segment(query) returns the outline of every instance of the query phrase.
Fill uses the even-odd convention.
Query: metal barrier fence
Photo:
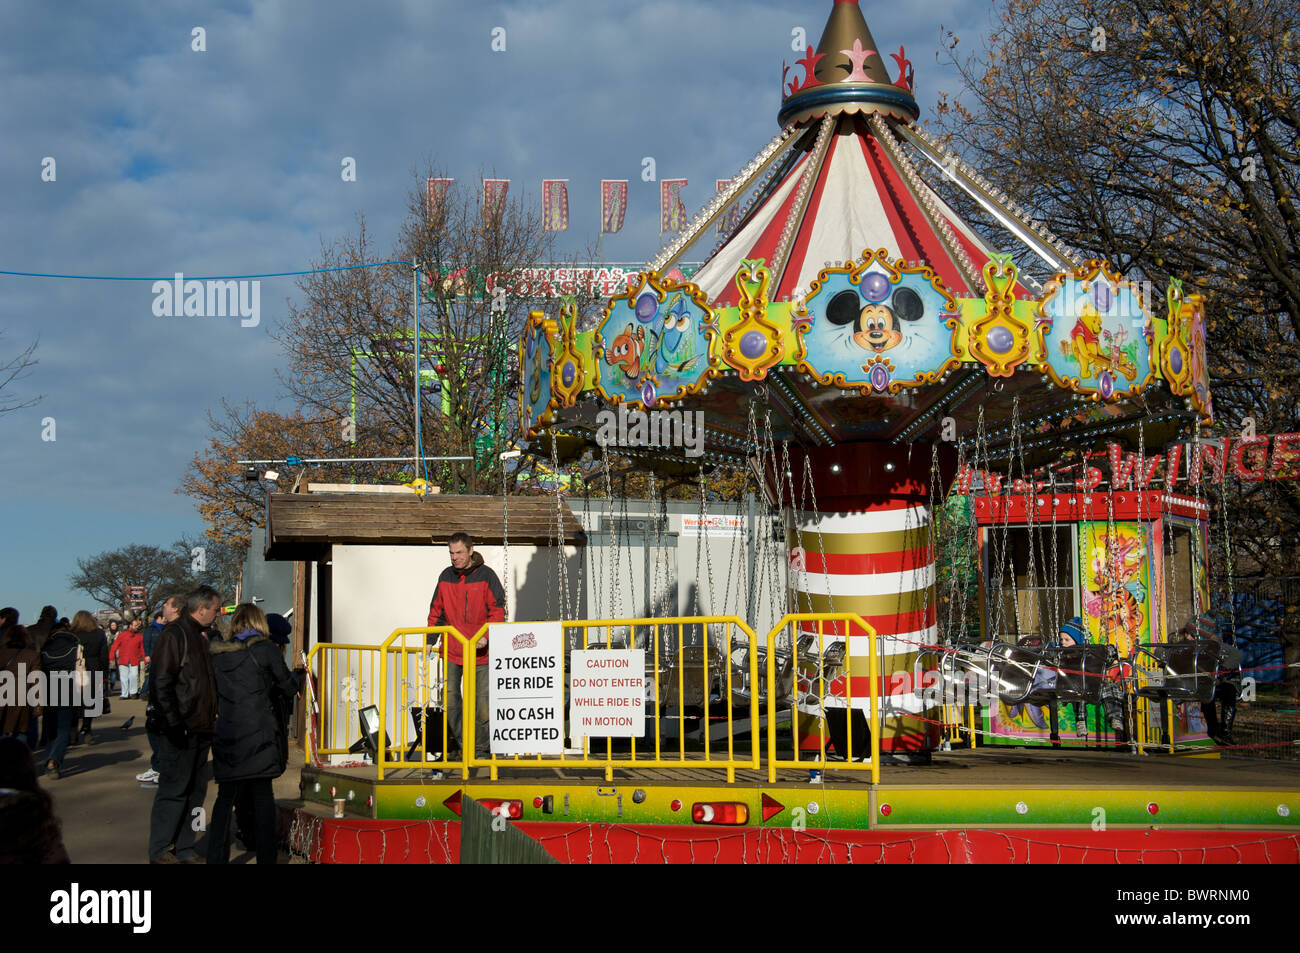
[[[755,693],[749,692],[748,713],[750,732],[747,755],[737,741],[737,719],[732,702],[737,693],[738,679],[751,686],[758,683],[757,637],[742,619],[728,616],[682,617],[576,621],[562,623],[566,646],[560,676],[567,689],[570,677],[569,650],[644,649],[647,721],[645,742],[633,737],[617,744],[612,738],[589,734],[560,756],[473,757],[468,764],[489,767],[494,781],[500,768],[544,765],[603,769],[607,780],[612,779],[614,768],[678,768],[706,771],[725,771],[728,781],[734,781],[736,768],[758,769],[760,753],[758,740],[759,710]],[[726,720],[725,754],[713,744],[711,722]],[[702,741],[688,745],[686,722],[698,721]],[[740,680],[730,660],[740,652],[749,660]],[[664,737],[665,722],[675,723],[675,745]],[[487,633],[486,625],[470,642],[475,643]],[[573,725],[568,725],[570,744],[574,744]],[[474,691],[472,678],[465,683]],[[466,731],[474,728],[466,719]]]
[[[476,756],[477,646],[488,634],[487,624],[468,640],[451,627],[398,628],[379,646],[319,644],[308,655],[308,666],[317,679],[319,706],[305,740],[309,757],[346,755],[366,746],[373,751],[379,778],[395,768],[458,770],[467,778],[471,767],[486,766],[495,780],[501,768],[544,765],[602,769],[609,780],[616,768],[668,768],[724,772],[734,782],[736,769],[760,769],[765,735],[769,779],[780,769],[870,771],[873,784],[879,781],[881,714],[881,665],[876,631],[855,613],[788,614],[761,641],[743,620],[730,616],[713,616],[576,621],[562,623],[565,640],[561,677],[566,689],[565,724],[571,650],[644,649],[647,723],[644,740],[586,736],[569,748],[557,756]],[[457,755],[454,730],[442,713],[450,712],[449,647],[458,644],[466,664],[459,736],[466,741]],[[835,760],[828,756],[825,725],[844,712],[846,742]],[[818,719],[816,752],[800,752],[799,714]],[[869,758],[850,758],[863,747],[853,712],[868,709]],[[788,711],[791,755],[781,757],[779,714]],[[688,739],[687,722],[699,725],[699,740]],[[371,711],[363,738],[362,711]]]
[[[463,777],[468,777],[468,766],[462,749],[457,757],[453,756],[457,738],[473,740],[473,678],[460,708],[461,724],[452,729],[451,681],[447,676],[451,663],[449,652],[452,645],[459,646],[462,659],[472,656],[480,631],[474,640],[466,640],[453,626],[398,628],[378,647],[380,675],[385,690],[378,696],[379,724],[393,727],[394,736],[377,744],[376,764],[380,781],[388,769],[417,767],[432,770],[461,770]]]
[[[766,636],[768,731],[767,761],[769,782],[775,782],[777,769],[834,770],[868,770],[873,784],[879,782],[881,717],[879,646],[877,632],[856,613],[808,613],[786,615]],[[778,757],[776,713],[782,670],[788,668],[792,684],[791,738],[793,758]],[[819,719],[817,758],[803,759],[799,749],[799,710]],[[826,731],[819,729],[828,723],[827,715],[844,711],[844,751],[838,752],[843,760],[828,759]],[[861,708],[866,701],[870,756],[868,760],[855,760],[859,746],[854,744],[854,711]],[[800,626],[788,641],[788,659],[778,657],[777,638],[791,623]],[[860,663],[866,656],[868,689],[865,695],[858,694],[855,705],[854,682],[860,679]],[[842,623],[844,635],[827,634],[827,623]],[[807,631],[808,623],[815,627],[815,635]],[[855,627],[863,634],[852,634]]]
[[[353,752],[353,745],[362,738],[358,711],[377,704],[376,687],[383,684],[377,646],[334,643],[321,643],[312,647],[307,657],[307,667],[316,684],[316,710],[308,712],[308,729],[304,734],[304,750],[307,762],[311,763],[313,757],[346,755]]]

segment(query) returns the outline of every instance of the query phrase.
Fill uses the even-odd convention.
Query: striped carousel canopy
[[[822,268],[883,248],[888,258],[928,265],[958,298],[984,294],[983,267],[998,250],[968,226],[922,177],[948,175],[1012,227],[1013,233],[1033,231],[996,207],[1002,204],[955,168],[956,163],[912,128],[919,111],[912,93],[912,68],[901,46],[896,53],[880,51],[855,0],[836,0],[818,47],[783,69],[782,131],[675,243],[647,267],[663,271],[731,208],[732,227],[693,279],[714,307],[738,304],[735,276],[745,260],[763,259],[772,275],[771,301],[801,298]],[[1047,250],[1045,257],[1054,270],[1063,264],[1050,238],[1027,234],[1029,248]],[[919,169],[908,154],[907,145],[929,160]],[[1017,297],[1031,293],[1017,285]]]

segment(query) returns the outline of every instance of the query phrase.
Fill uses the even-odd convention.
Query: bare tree
[[[113,551],[104,552],[90,558],[77,560],[78,571],[69,577],[70,586],[84,592],[101,605],[114,609],[123,608],[127,586],[143,586],[146,594],[146,611],[151,613],[159,609],[166,598],[178,591],[186,591],[187,563],[180,556],[176,547],[168,548],[146,545],[132,544]]]
[[[959,61],[955,36],[949,47],[964,82],[961,97],[940,100],[937,117],[948,144],[1006,192],[1016,197],[1064,241],[1154,285],[1158,295],[1170,275],[1206,297],[1207,341],[1218,428],[1235,431],[1250,417],[1260,433],[1300,430],[1300,219],[1295,206],[1300,180],[1300,8],[1288,0],[1000,0],[998,24],[980,52]],[[1295,482],[1230,483],[1215,498],[1217,571],[1286,575],[1300,563],[1300,485]],[[976,223],[990,224],[977,207],[955,194],[951,198]],[[1293,658],[1300,657],[1300,631],[1288,616]]]
[[[0,414],[11,412],[31,406],[39,401],[40,397],[29,398],[25,400],[11,396],[5,396],[5,391],[22,378],[38,363],[34,356],[38,341],[34,341],[28,347],[0,365]],[[2,338],[4,332],[0,332]]]
[[[553,252],[552,234],[543,231],[540,213],[519,196],[486,210],[476,192],[453,185],[436,209],[429,208],[422,175],[410,200],[410,213],[388,260],[411,262],[418,267],[419,289],[414,286],[416,272],[409,264],[369,267],[379,260],[363,220],[357,234],[324,251],[320,267],[349,269],[314,273],[301,283],[306,302],[293,310],[279,337],[290,358],[281,381],[305,413],[354,422],[357,436],[386,443],[391,455],[414,454],[416,436],[414,331],[418,296],[421,380],[419,442],[426,455],[473,457],[470,464],[430,468],[429,480],[455,492],[491,492],[501,487],[499,452],[516,439],[514,406],[518,385],[516,350],[528,305],[501,276],[547,264]]]

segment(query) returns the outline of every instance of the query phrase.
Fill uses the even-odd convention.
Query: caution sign
[[[493,624],[490,629],[489,694],[490,751],[494,754],[562,754],[563,748],[562,627],[560,622]]]
[[[576,650],[571,653],[570,718],[570,734],[575,739],[588,736],[607,737],[643,737],[645,733],[645,688],[644,649],[630,650]]]

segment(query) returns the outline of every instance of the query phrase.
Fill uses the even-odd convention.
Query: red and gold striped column
[[[901,446],[860,444],[816,449],[809,454],[818,507],[800,510],[791,539],[791,585],[797,612],[854,612],[880,634],[880,693],[882,704],[881,752],[923,762],[938,743],[939,709],[927,707],[920,693],[925,673],[934,669],[938,659],[925,647],[937,644],[935,577],[928,486],[931,463],[930,445]],[[849,638],[847,691],[842,678],[830,685],[821,703],[827,708],[852,706],[870,716],[869,647],[860,627],[824,622],[825,646]],[[800,705],[800,746],[817,751],[823,729],[816,705]],[[816,634],[817,622],[804,622],[803,631]]]

